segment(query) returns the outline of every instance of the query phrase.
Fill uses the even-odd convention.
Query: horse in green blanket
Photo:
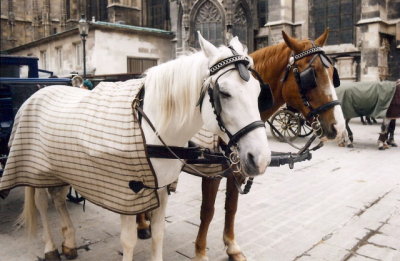
[[[346,129],[348,133],[349,141],[343,141],[338,145],[342,146],[346,145],[349,147],[353,147],[353,133],[349,127],[349,123],[352,118],[364,116],[368,116],[376,118],[383,118],[385,123],[391,119],[400,117],[400,86],[396,87],[396,83],[391,81],[384,81],[382,82],[342,82],[340,87],[336,89],[337,94],[341,104],[344,116],[346,120]]]

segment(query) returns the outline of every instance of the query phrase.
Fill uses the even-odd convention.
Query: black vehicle
[[[38,69],[38,58],[34,57],[5,55],[0,55],[0,175],[1,177],[8,153],[8,144],[15,116],[18,110],[25,101],[33,94],[41,88],[52,85],[71,85],[71,80],[68,78],[58,78],[50,71]]]

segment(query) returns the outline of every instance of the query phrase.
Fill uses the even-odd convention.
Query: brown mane
[[[280,43],[275,45],[262,48],[250,54],[254,61],[254,68],[261,76],[264,82],[269,84],[273,93],[274,99],[274,106],[269,110],[261,112],[261,116],[264,121],[270,117],[284,102],[281,92],[281,85],[280,80],[281,76],[285,70],[291,51],[291,49],[284,43]]]

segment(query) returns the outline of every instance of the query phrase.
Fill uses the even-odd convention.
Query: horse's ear
[[[325,44],[329,34],[329,28],[326,28],[323,34],[316,39],[315,42],[318,46],[323,46]]]
[[[234,37],[230,40],[229,45],[233,47],[237,52],[241,53],[245,53],[247,52],[247,48],[244,48],[244,47],[237,36]]]
[[[285,42],[288,47],[297,53],[301,52],[303,49],[303,48],[296,39],[289,36],[283,31],[282,30],[282,35]]]
[[[210,58],[215,57],[218,53],[218,49],[211,43],[203,38],[199,30],[198,33],[199,43],[200,45],[202,50],[208,58]]]

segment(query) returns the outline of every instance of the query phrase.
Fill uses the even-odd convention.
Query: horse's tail
[[[22,213],[20,215],[15,223],[16,226],[19,227],[25,226],[25,230],[29,236],[33,236],[36,233],[37,229],[37,216],[35,202],[35,188],[31,187],[26,187],[25,190],[24,205]]]

